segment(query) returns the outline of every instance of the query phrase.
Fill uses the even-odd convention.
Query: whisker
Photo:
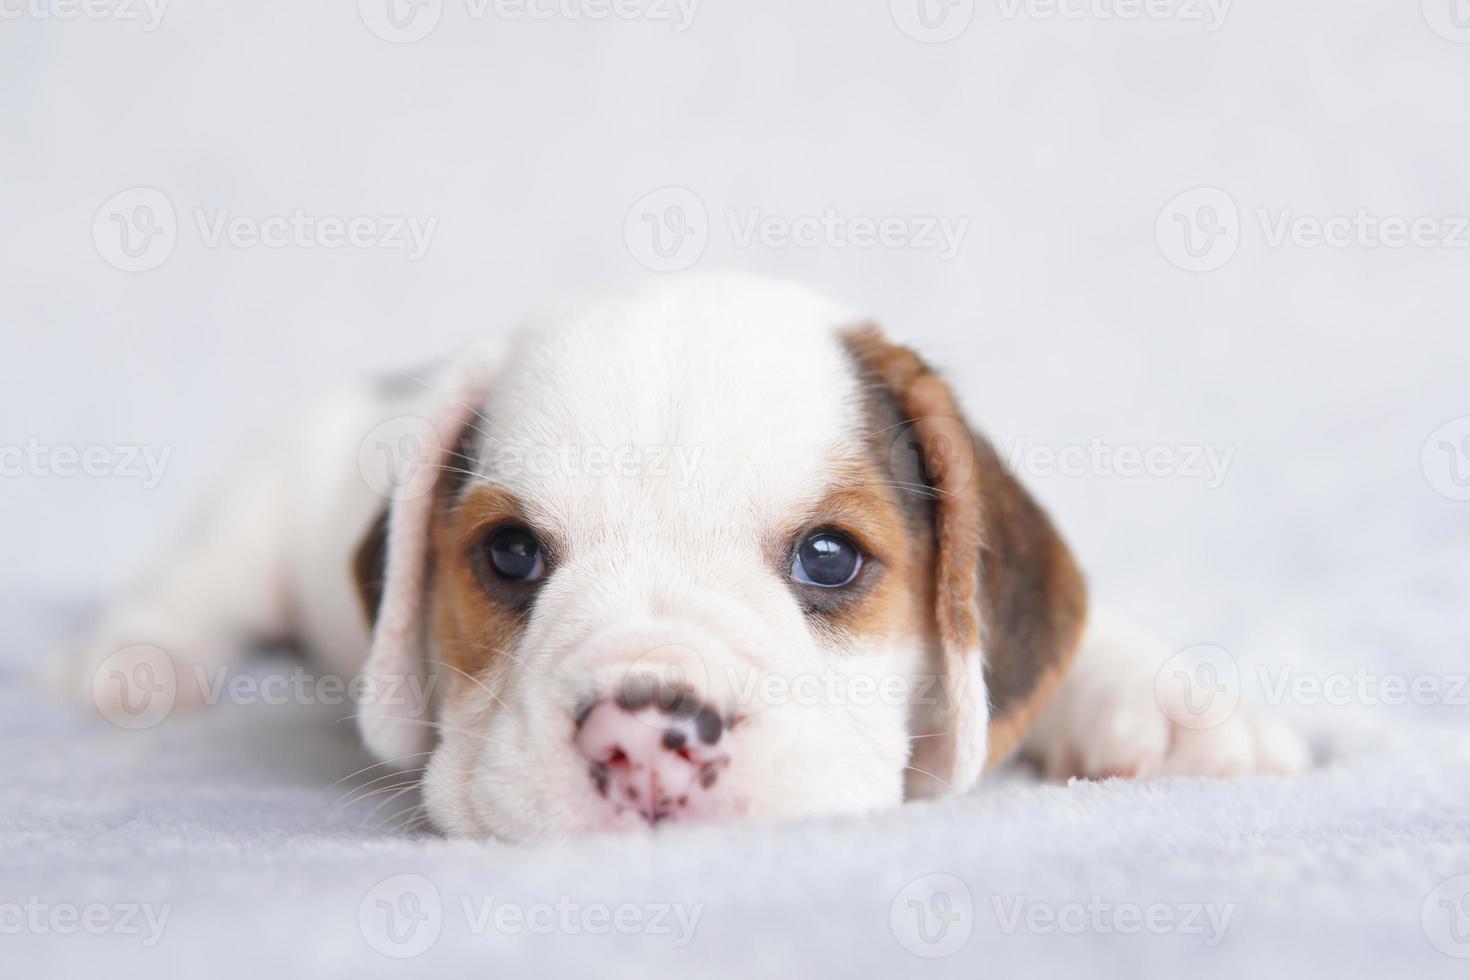
[[[943,779],[920,768],[910,765],[906,765],[904,769],[920,773],[937,781],[949,789],[953,791],[953,786]]]
[[[493,744],[489,738],[481,734],[446,725],[442,723],[423,719],[403,718],[394,717],[395,721],[407,724],[416,725],[442,731],[452,732]],[[359,712],[340,719],[332,724],[339,724],[345,721],[354,720],[364,717],[390,717],[382,713],[376,715]]]
[[[385,806],[389,806],[405,794],[418,789],[418,783],[401,788],[395,793],[384,800],[379,802],[372,812],[366,817],[369,821],[373,820],[376,816]]]
[[[394,762],[431,755],[433,751],[427,751],[398,757],[394,759],[385,760],[373,763],[337,780],[323,789],[321,795],[350,779],[379,767],[392,765]]]
[[[462,669],[452,664],[441,661],[440,665],[455,671],[477,685],[489,695],[493,701],[503,707],[507,707],[501,699],[486,685],[481,681]]]
[[[393,773],[349,790],[334,804],[333,809],[343,809],[386,789],[392,789],[405,784],[401,783],[394,783],[386,787],[380,787],[375,790],[369,790],[370,787],[384,780],[404,776],[410,777],[408,785],[417,785],[420,780],[419,775],[427,771],[427,767],[421,767],[416,769]]]
[[[416,832],[421,829],[428,829],[432,827],[428,814],[426,805],[421,802],[415,804],[400,814],[393,814],[385,818],[371,829],[375,832],[381,832],[387,829],[393,833]],[[422,828],[417,826],[422,820]]]

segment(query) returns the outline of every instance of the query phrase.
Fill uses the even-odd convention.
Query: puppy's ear
[[[409,765],[407,759],[432,747],[433,651],[429,635],[428,594],[432,574],[431,525],[437,501],[447,480],[469,465],[461,456],[462,436],[470,430],[499,361],[498,349],[477,346],[446,366],[412,407],[406,405],[393,424],[404,430],[393,439],[394,474],[382,490],[389,501],[359,543],[351,567],[360,598],[372,628],[371,647],[364,669],[365,695],[358,713],[359,731],[366,746],[380,761]]]
[[[1074,655],[1086,615],[1086,594],[1082,577],[1068,549],[1044,512],[1007,470],[992,446],[968,426],[950,389],[912,350],[887,342],[876,328],[867,326],[843,334],[862,369],[892,403],[902,424],[886,435],[890,461],[912,452],[932,493],[934,620],[940,652],[940,705],[916,715],[913,766],[926,772],[910,775],[910,796],[925,796],[970,789],[986,767],[1005,759],[1052,693]]]

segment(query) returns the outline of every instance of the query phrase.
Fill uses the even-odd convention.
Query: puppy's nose
[[[721,770],[730,762],[724,723],[719,714],[686,689],[661,684],[652,677],[638,676],[626,682],[615,698],[596,701],[579,713],[575,737],[576,748],[589,761],[589,774],[600,794],[620,813],[633,810],[651,825],[676,816],[698,814],[702,798],[717,782]]]

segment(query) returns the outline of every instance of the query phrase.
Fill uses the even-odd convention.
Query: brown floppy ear
[[[431,522],[444,475],[463,468],[459,454],[462,434],[473,424],[475,414],[488,392],[491,376],[500,359],[498,345],[472,348],[447,365],[418,402],[389,423],[397,431],[384,444],[391,447],[406,439],[413,455],[384,486],[374,487],[388,499],[383,511],[364,534],[351,565],[361,601],[372,628],[371,648],[362,672],[366,687],[358,714],[358,729],[367,748],[382,762],[406,761],[433,745],[432,702],[434,676],[433,647],[429,634],[428,587],[432,572]]]
[[[1005,759],[1053,692],[1075,653],[1087,613],[1084,581],[1067,547],[1044,512],[1007,470],[992,445],[969,428],[950,389],[912,350],[886,341],[876,327],[866,326],[843,335],[865,372],[880,383],[904,423],[890,435],[904,441],[888,458],[910,449],[916,454],[933,497],[934,551],[934,622],[938,640],[941,703],[916,713],[913,767],[925,772],[911,775],[909,789],[913,797],[969,790],[985,769]]]
[[[377,515],[360,541],[353,558],[352,575],[365,618],[370,628],[375,626],[382,599],[386,564],[389,509],[386,505]]]

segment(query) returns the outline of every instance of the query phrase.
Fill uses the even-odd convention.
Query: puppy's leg
[[[138,586],[106,607],[94,625],[42,670],[42,679],[64,696],[95,706],[109,717],[131,694],[128,681],[146,664],[146,677],[157,679],[160,671],[173,670],[178,706],[203,701],[211,678],[237,660],[254,640],[291,638],[285,551],[289,537],[290,471],[288,454],[277,448],[242,472],[210,507],[174,553]],[[120,682],[111,684],[105,674]]]
[[[1039,763],[1048,777],[1149,777],[1165,775],[1224,776],[1251,773],[1293,773],[1308,767],[1311,753],[1303,739],[1286,724],[1239,703],[1238,681],[1223,681],[1211,672],[1203,677],[1216,687],[1190,686],[1190,677],[1166,669],[1172,650],[1104,618],[1089,627],[1077,659],[1054,698],[1041,712],[1023,740],[1021,754]]]

